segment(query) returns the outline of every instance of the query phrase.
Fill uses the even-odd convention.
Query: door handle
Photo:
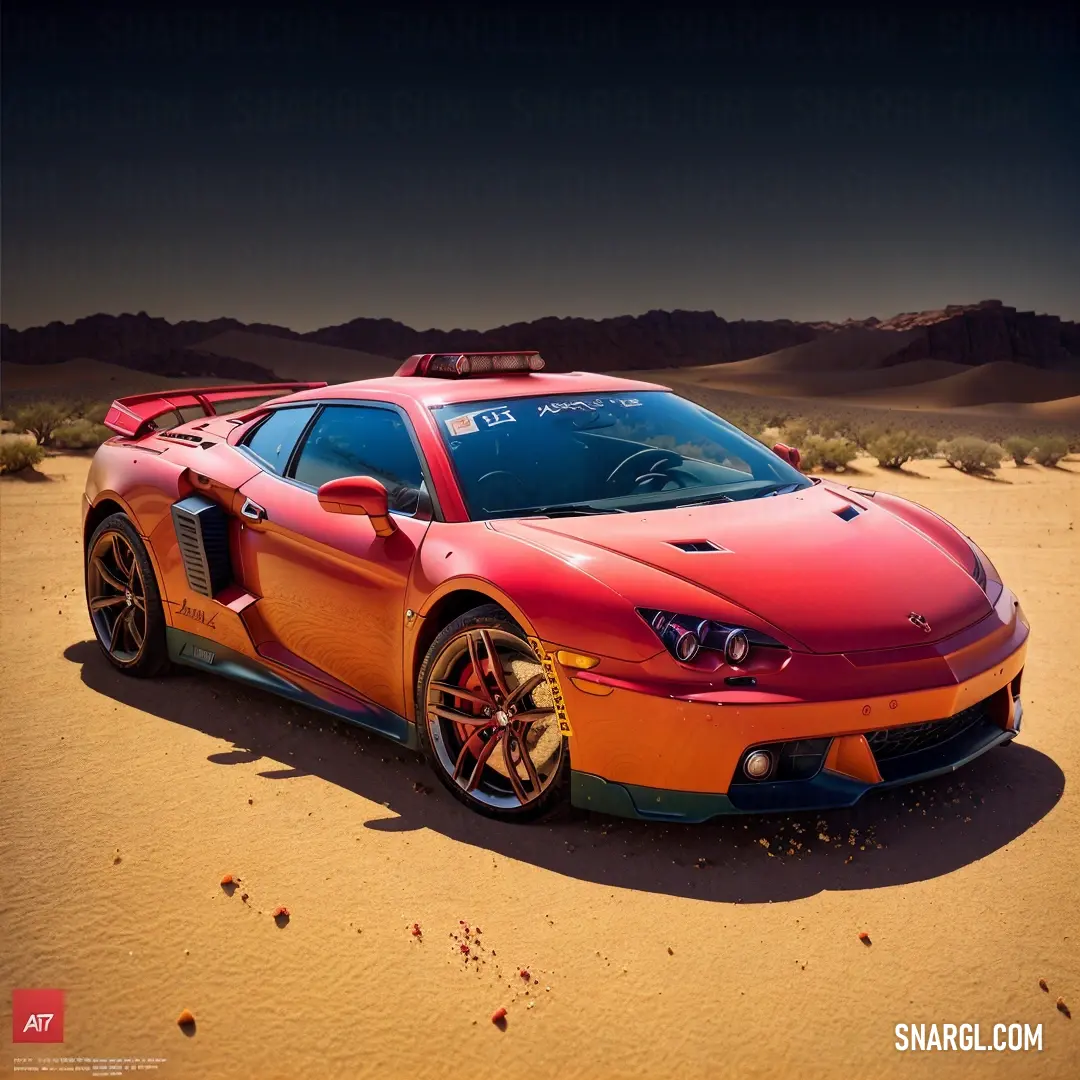
[[[259,522],[267,519],[267,514],[264,508],[254,502],[250,498],[246,498],[240,510],[240,514],[249,520]]]

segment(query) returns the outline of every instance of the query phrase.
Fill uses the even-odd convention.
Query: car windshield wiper
[[[776,483],[771,484],[759,491],[752,497],[756,498],[759,497],[772,496],[784,493],[789,493],[800,489],[800,484],[794,482],[782,484]]]
[[[624,509],[616,507],[600,507],[590,503],[568,503],[564,504],[553,504],[545,506],[525,508],[515,513],[521,517],[534,516],[546,516],[551,517],[564,516],[610,514],[615,513],[627,513]]]
[[[678,502],[674,508],[681,508],[687,506],[706,505],[712,503],[729,503],[735,501],[725,494],[721,493],[716,493],[696,498],[686,502]]]

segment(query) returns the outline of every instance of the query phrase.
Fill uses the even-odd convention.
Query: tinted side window
[[[326,406],[318,416],[302,447],[292,476],[298,481],[316,488],[331,480],[346,476],[373,476],[387,487],[390,508],[408,514],[416,513],[423,479],[421,465],[404,419],[394,410],[360,406]]]
[[[245,445],[273,471],[280,474],[285,471],[291,452],[304,428],[317,406],[279,408],[272,413],[246,438]]]

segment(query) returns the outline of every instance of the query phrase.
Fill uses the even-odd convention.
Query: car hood
[[[819,484],[799,492],[738,502],[629,514],[501,520],[490,523],[494,528],[550,550],[603,580],[606,560],[629,560],[687,581],[746,610],[783,631],[813,652],[848,652],[927,644],[955,633],[991,613],[992,605],[968,568],[916,528],[873,503]],[[649,604],[642,596],[625,596],[633,604]],[[911,620],[913,614],[925,620],[925,626]],[[709,550],[684,550],[708,544]],[[685,613],[708,616],[708,610]]]

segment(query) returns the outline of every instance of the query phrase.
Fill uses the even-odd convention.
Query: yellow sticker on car
[[[560,732],[568,737],[574,735],[568,719],[565,698],[559,680],[555,662],[547,653],[539,639],[529,637],[528,642],[542,665],[552,698],[553,706],[558,722]]]

